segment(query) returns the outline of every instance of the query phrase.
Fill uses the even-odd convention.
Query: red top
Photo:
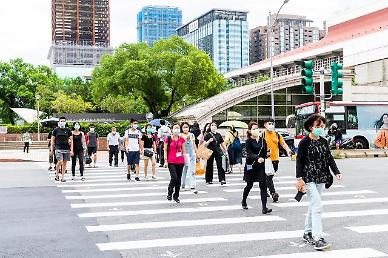
[[[184,159],[183,154],[182,147],[185,142],[185,139],[181,137],[180,136],[178,140],[174,140],[174,138],[166,138],[165,143],[168,144],[168,139],[170,139],[170,146],[167,158],[167,162],[173,164],[184,164]]]

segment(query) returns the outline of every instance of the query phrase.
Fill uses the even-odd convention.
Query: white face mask
[[[256,138],[259,136],[259,129],[252,129],[251,132],[252,136]]]
[[[90,132],[93,133],[94,133],[95,128],[94,130],[94,128],[90,128]]]
[[[137,126],[139,125],[136,124],[132,125],[133,130],[134,129],[137,129],[139,127]]]
[[[74,127],[75,130],[79,130],[80,129],[80,125],[79,124],[75,124]]]
[[[180,134],[180,129],[173,129],[173,133],[176,137],[177,136]]]
[[[66,124],[66,122],[62,121],[61,120],[58,124],[59,127],[61,128],[65,128]]]
[[[275,131],[275,125],[271,124],[273,125],[268,125],[267,129],[269,130],[267,131],[272,131],[270,132]]]

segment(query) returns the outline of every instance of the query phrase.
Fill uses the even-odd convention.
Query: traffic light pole
[[[321,116],[325,117],[325,89],[324,85],[325,79],[324,81],[325,72],[324,67],[321,67],[320,70],[320,112]]]

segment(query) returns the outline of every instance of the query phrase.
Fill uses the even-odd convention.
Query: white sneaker
[[[149,180],[148,176],[145,176],[145,180],[148,181]]]

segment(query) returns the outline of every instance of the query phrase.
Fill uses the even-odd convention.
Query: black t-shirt
[[[58,150],[70,150],[69,138],[72,134],[71,130],[68,128],[55,128],[52,134],[55,138],[55,148]]]
[[[152,136],[150,139],[147,135],[143,135],[141,139],[143,142],[144,140],[144,148],[153,148],[153,144],[154,140]]]
[[[211,138],[213,138],[213,142],[209,143],[208,148],[214,152],[219,153],[217,154],[222,154],[222,151],[220,146],[224,141],[220,133],[214,133],[216,134],[211,133],[207,133],[204,138],[204,142],[205,140],[206,142]]]

